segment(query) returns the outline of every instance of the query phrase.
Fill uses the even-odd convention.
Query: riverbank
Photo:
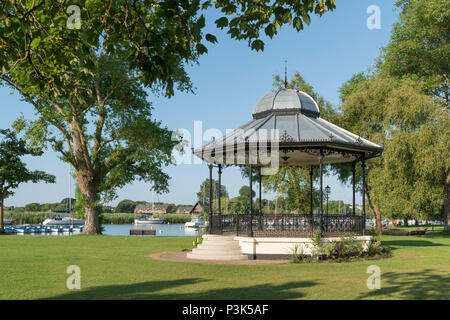
[[[23,212],[5,211],[5,219],[14,219],[14,224],[18,225],[23,224],[41,224],[44,220],[57,214],[63,216],[69,216],[69,214],[64,213],[42,212]],[[132,213],[103,213],[101,216],[101,220],[103,224],[133,224],[136,215]],[[192,216],[188,214],[156,214],[155,217],[164,219],[166,223],[174,224],[187,222],[191,220]]]

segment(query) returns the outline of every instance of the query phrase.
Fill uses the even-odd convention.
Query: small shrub
[[[382,244],[381,238],[382,237],[378,236],[372,239],[368,246],[367,255],[367,256],[371,257],[376,256],[390,256],[391,254],[391,249],[388,247],[383,247]]]
[[[303,248],[300,249],[299,245],[297,243],[292,250],[290,258],[291,263],[293,263],[295,264],[303,262],[306,258],[306,257],[303,253]]]
[[[313,238],[312,239],[312,245],[311,252],[313,259],[317,261],[322,258],[323,258],[324,254],[324,245],[320,231],[316,231]]]
[[[200,244],[202,243],[202,237],[200,236],[196,236],[194,241],[193,242],[193,248],[195,248]]]
[[[339,256],[340,243],[331,241],[325,245],[324,244],[323,251],[324,255],[328,258],[333,258],[331,257]]]
[[[366,232],[365,234],[369,236],[376,236],[377,234],[376,229],[373,227],[368,227],[365,232]]]
[[[381,244],[381,240],[380,236],[377,236],[372,239],[368,245],[367,249],[366,251],[364,242],[357,240],[356,236],[352,234],[343,235],[338,241],[325,241],[317,231],[311,239],[311,252],[313,261],[326,260],[332,260],[336,262],[351,261],[357,260],[362,258],[379,257],[387,257],[391,256],[391,249],[387,247],[383,247]],[[294,263],[298,263],[296,258],[293,253],[290,260]]]

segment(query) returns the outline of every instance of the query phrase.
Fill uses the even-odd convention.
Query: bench
[[[415,229],[417,230],[410,231],[410,233],[408,234],[413,235],[425,235],[425,234],[427,230],[427,228],[423,228],[424,227],[420,228]]]
[[[130,235],[156,235],[156,230],[154,229],[130,229]]]

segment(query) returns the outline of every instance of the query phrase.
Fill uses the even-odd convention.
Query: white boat
[[[200,217],[195,217],[191,219],[191,221],[185,223],[185,227],[189,227],[194,228],[204,227],[206,225],[206,221],[202,218]]]
[[[4,226],[8,225],[12,225],[13,223],[13,219],[3,219],[3,224]]]
[[[26,232],[26,227],[16,227],[15,229],[16,233],[21,234],[27,233]]]
[[[143,215],[140,217],[135,218],[134,223],[135,225],[146,224],[160,224],[164,223],[164,219],[162,218],[157,218],[152,216],[154,215]]]
[[[48,226],[77,226],[84,225],[84,220],[78,219],[71,217],[62,217],[58,215],[52,217],[45,220],[42,224]]]
[[[55,233],[62,232],[63,228],[62,230],[62,227],[58,226],[53,226],[50,230],[50,232]]]
[[[82,232],[83,230],[83,226],[79,226],[77,227],[73,227],[73,232]]]

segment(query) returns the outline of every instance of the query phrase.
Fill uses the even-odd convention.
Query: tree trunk
[[[96,206],[95,205],[93,206],[84,206],[85,218],[85,226],[84,233],[87,234],[101,234],[101,233],[98,216],[98,211]]]
[[[97,186],[94,179],[85,174],[77,172],[77,182],[81,192],[83,196],[84,204],[83,206],[84,210],[84,218],[85,222],[84,233],[87,234],[101,234],[100,224],[99,224],[97,194]]]
[[[444,232],[449,233],[450,233],[450,171],[448,171],[447,176],[445,181],[444,192],[445,192],[444,197]]]
[[[375,213],[376,224],[376,228],[377,234],[381,235],[382,233],[382,217],[381,212],[379,208],[378,204],[375,204],[373,208],[374,213]]]
[[[3,234],[4,232],[4,221],[3,223],[4,215],[4,210],[3,212],[4,204],[4,200],[2,195],[0,195],[0,234]]]
[[[373,204],[371,199],[370,194],[367,190],[366,192],[368,203],[375,215],[376,229],[377,234],[380,235],[382,234],[382,216],[381,211],[378,204]]]

